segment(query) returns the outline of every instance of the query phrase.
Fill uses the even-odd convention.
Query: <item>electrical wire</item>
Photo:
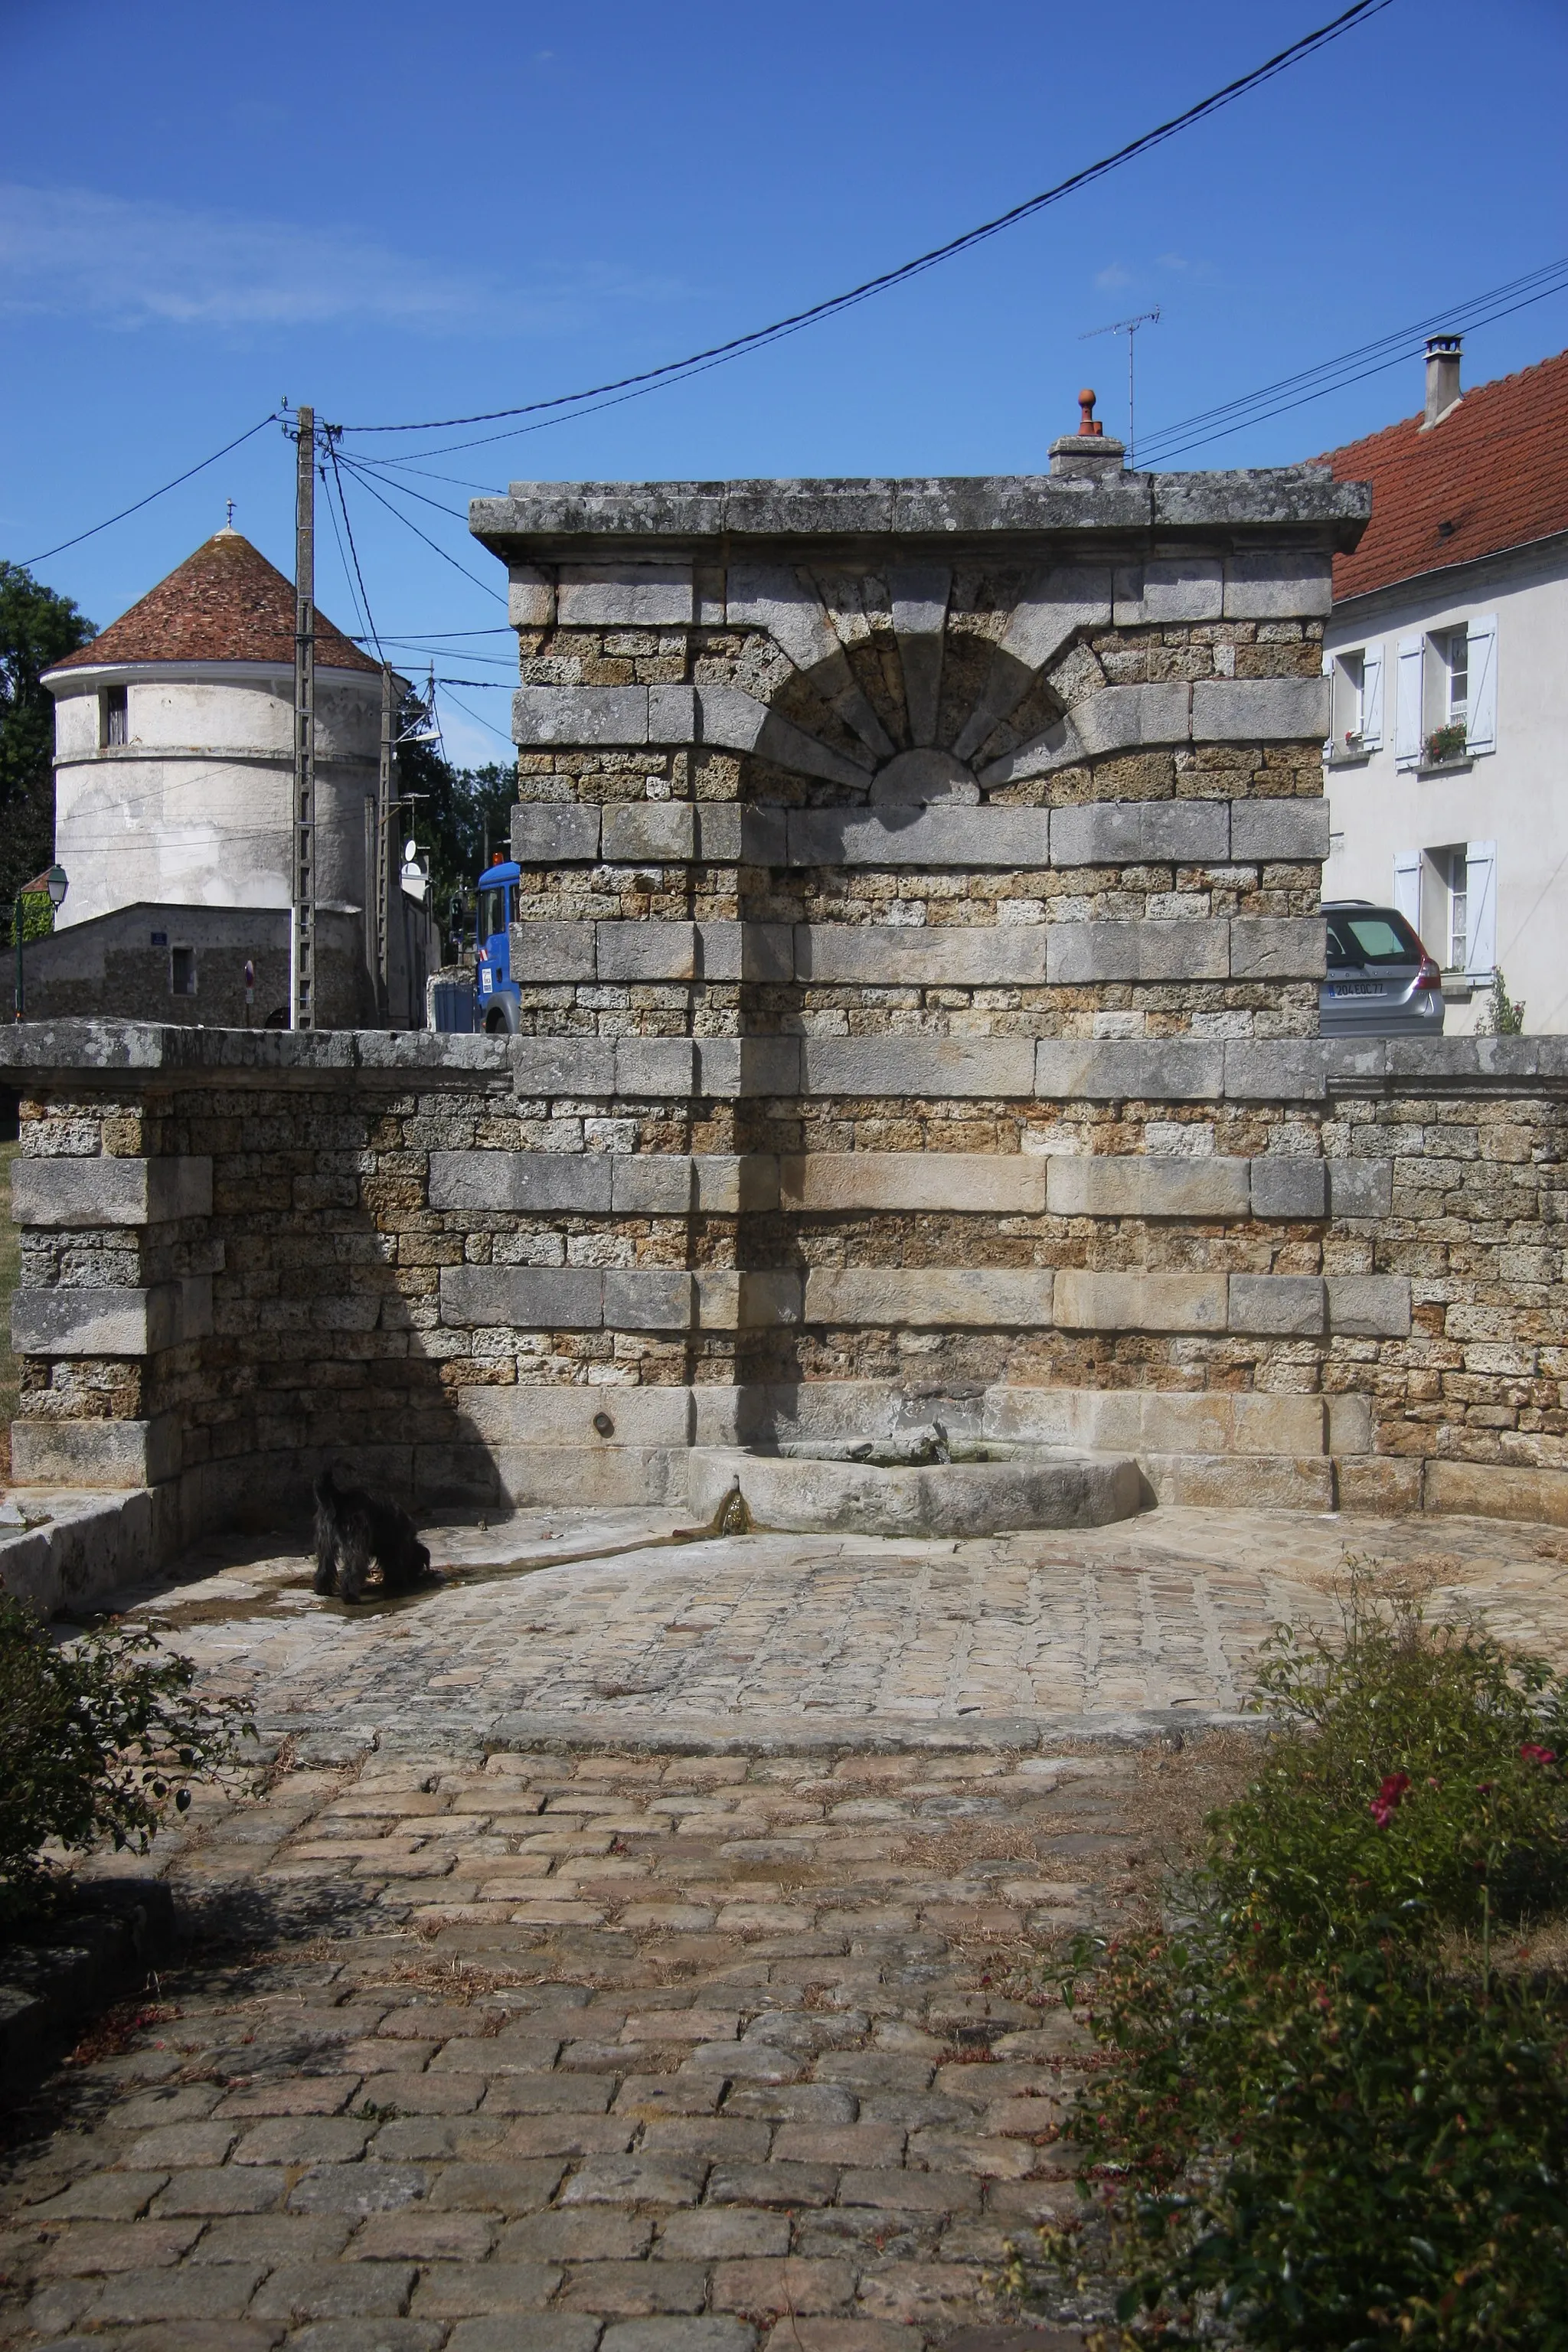
[[[329,432],[326,436],[327,449],[353,566],[353,573],[359,588],[359,599],[366,626],[384,670],[389,667],[375,628],[346,502],[333,436]]]
[[[32,566],[80,543],[142,509],[216,462],[277,420],[279,413],[275,410],[250,428],[197,464],[138,501],[88,530],[47,550],[22,560],[24,568]]]
[[[372,634],[364,625],[367,616],[350,566],[336,511],[329,496],[326,503],[346,587],[355,609],[355,617],[362,623],[362,628],[352,635],[351,642],[363,644]],[[326,471],[323,467],[321,470],[323,486],[327,481]]]
[[[473,722],[490,733],[515,752],[515,746],[510,736],[502,732],[479,714],[469,709],[456,695],[449,698],[458,709]],[[442,757],[447,757],[443,736]]]
[[[563,408],[636,388],[645,389],[782,338],[899,285],[1017,224],[1155,148],[1300,62],[1391,5],[1393,0],[1353,0],[1353,5],[1241,77],[1103,158],[990,220],[849,289],[765,326],[687,357],[574,393],[499,410],[419,422],[344,426],[348,432],[384,434],[448,429]]]
[[[495,600],[505,604],[508,599],[490,584],[469,572],[433,541],[384,496],[374,481],[363,474],[351,458],[344,455],[342,462],[350,473],[384,508],[453,568]],[[458,516],[458,520],[466,520],[466,517]]]
[[[1443,310],[1374,342],[1254,393],[1142,437],[1140,456],[1153,462],[1168,459],[1283,414],[1405,362],[1426,334],[1445,329],[1455,332],[1485,327],[1549,297],[1568,291],[1568,258],[1469,302]],[[1499,308],[1500,297],[1532,284],[1535,289]],[[1551,275],[1555,282],[1539,286],[1535,281]],[[1364,358],[1367,365],[1352,365]]]

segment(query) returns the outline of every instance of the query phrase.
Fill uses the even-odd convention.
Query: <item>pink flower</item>
[[[1556,1752],[1535,1743],[1527,1742],[1521,1745],[1519,1752],[1521,1759],[1546,1766],[1557,1761]]]
[[[1369,1804],[1369,1811],[1377,1827],[1385,1828],[1402,1801],[1410,1786],[1409,1774],[1399,1772],[1385,1777],[1375,1799]]]

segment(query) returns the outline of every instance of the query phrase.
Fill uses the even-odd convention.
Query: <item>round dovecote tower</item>
[[[29,949],[28,1013],[98,1013],[219,1025],[275,1021],[288,1001],[295,623],[294,587],[242,534],[226,526],[102,634],[46,675],[56,699],[56,853],[70,885],[52,938]],[[429,944],[398,904],[390,910],[391,1003],[378,1007],[364,917],[374,894],[374,819],[379,765],[382,686],[378,666],[317,612],[318,1019],[329,1025],[423,1022],[423,969]],[[243,975],[247,961],[256,973],[249,1005]]]

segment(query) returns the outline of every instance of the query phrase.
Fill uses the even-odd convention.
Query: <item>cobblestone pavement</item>
[[[214,1675],[247,1687],[279,1748],[260,1792],[204,1791],[184,1830],[157,1847],[195,1935],[187,1961],[54,2078],[16,2142],[5,2193],[0,2346],[193,2352],[921,2352],[1011,2320],[992,2289],[1010,2242],[1075,2200],[1072,2150],[1058,2130],[1082,2054],[1038,1972],[1050,1937],[1118,1916],[1156,1863],[1127,1723],[1230,1712],[1272,1614],[1320,1612],[1344,1547],[1422,1565],[1439,1607],[1484,1601],[1500,1631],[1563,1645],[1567,1547],[1542,1530],[1165,1513],[1099,1533],[957,1546],[763,1538],[659,1549],[667,1526],[620,1516],[442,1532],[438,1555],[476,1580],[351,1621],[298,1590],[299,1556],[253,1545],[237,1566],[212,1548],[153,1607]],[[537,1573],[479,1571],[540,1553],[559,1563]]]
[[[369,1745],[432,1748],[584,1736],[796,1739],[809,1729],[1021,1741],[1237,1711],[1258,1643],[1275,1622],[1328,1614],[1328,1591],[1348,1551],[1429,1563],[1436,1608],[1481,1604],[1510,1638],[1568,1648],[1568,1542],[1547,1532],[1477,1520],[1405,1522],[1163,1509],[1105,1528],[956,1542],[773,1535],[671,1543],[674,1519],[610,1511],[432,1531],[435,1559],[460,1581],[410,1601],[352,1612],[314,1598],[299,1549],[231,1539],[191,1557],[174,1585],[138,1601],[194,1657],[246,1692],[266,1725],[346,1756]]]

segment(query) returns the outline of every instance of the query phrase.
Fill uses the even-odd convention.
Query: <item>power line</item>
[[[1144,444],[1145,459],[1167,459],[1310,403],[1405,362],[1426,334],[1446,327],[1454,331],[1481,328],[1568,289],[1567,257],[1488,293],[1446,310],[1332,360],[1148,435]],[[1534,289],[1512,302],[1502,299],[1521,289]]]
[[[478,713],[470,710],[456,695],[448,697],[459,710],[473,722],[493,735],[515,752],[515,747],[510,735],[504,733]],[[447,757],[443,737],[442,751],[443,758]]]
[[[333,434],[329,428],[326,437],[327,449],[353,566],[353,572],[359,587],[359,598],[367,629],[384,670],[389,666],[375,629],[344,495]]]
[[[453,568],[495,600],[505,604],[507,600],[490,584],[469,572],[441,548],[386,499],[372,479],[361,472],[354,461],[344,456],[342,462],[352,475],[384,508]]]
[[[571,406],[635,387],[646,387],[707,364],[713,364],[773,341],[875,296],[970,248],[1118,169],[1283,72],[1392,4],[1392,0],[1356,0],[1342,14],[1197,103],[1097,162],[980,226],[858,286],[763,327],[679,360],[569,394],[493,411],[414,423],[353,425],[342,429],[358,433],[396,433],[447,429]]]
[[[336,510],[329,499],[327,509],[340,558],[340,564],[350,596],[355,609],[355,616],[363,625],[368,621],[363,603],[351,569]],[[372,641],[372,633],[368,627],[363,626],[353,634],[352,642],[362,643]],[[324,485],[326,478],[324,467],[321,470]]]
[[[197,464],[138,501],[88,530],[40,553],[22,560],[25,567],[30,567],[80,543],[140,510],[216,462],[223,457],[244,444],[278,418],[278,411],[273,411],[253,426]]]

